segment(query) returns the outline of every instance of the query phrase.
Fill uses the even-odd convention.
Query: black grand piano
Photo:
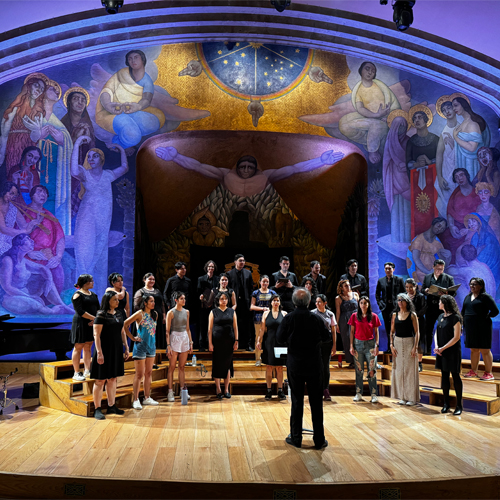
[[[71,327],[71,323],[66,320],[57,321],[50,318],[45,319],[41,318],[35,322],[8,314],[0,316],[0,356],[41,351],[50,351],[54,353],[54,360],[62,360],[67,359],[65,354],[73,348],[69,340],[69,335]]]

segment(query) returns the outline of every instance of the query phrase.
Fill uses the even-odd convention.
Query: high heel
[[[450,411],[450,407],[449,405],[445,403],[441,411],[442,414],[448,413]]]
[[[463,411],[463,409],[462,405],[457,405],[455,411],[454,410],[453,415],[461,415]]]

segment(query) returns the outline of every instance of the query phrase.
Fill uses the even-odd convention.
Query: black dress
[[[213,352],[212,375],[213,378],[226,378],[229,370],[232,377],[234,375],[233,364],[233,349],[235,341],[235,336],[233,326],[234,310],[228,307],[224,312],[217,307],[212,310],[213,318],[212,343],[214,348]]]
[[[435,367],[445,372],[460,373],[461,369],[461,342],[460,340],[452,346],[444,350],[441,356],[436,354],[436,360]],[[452,314],[446,318],[443,313],[438,317],[437,324],[437,342],[439,347],[442,347],[448,343],[454,336],[454,327],[460,320],[458,314]]]
[[[154,310],[157,314],[156,339],[156,349],[166,349],[166,325],[163,320],[165,312],[163,297],[162,293],[157,289],[149,290],[143,287],[136,292],[134,296],[134,312],[138,311],[140,301],[143,296],[153,296],[155,300],[155,305]],[[135,321],[132,326],[132,333],[135,337],[137,331]]]
[[[103,380],[110,379],[124,375],[124,364],[122,336],[121,333],[123,327],[124,319],[121,312],[116,310],[114,315],[107,312],[99,312],[94,322],[95,325],[103,325],[100,337],[101,348],[104,359],[103,365],[97,363],[97,350],[94,350],[92,361],[90,378],[98,380]]]
[[[119,301],[118,307],[116,309],[120,311],[122,314],[123,318],[127,318],[126,310],[126,306],[128,301],[128,292],[126,292],[124,298],[120,300]]]
[[[87,313],[95,317],[100,306],[98,296],[93,292],[88,295],[78,290],[76,293],[77,297],[72,299],[72,303],[75,310],[75,314],[72,321],[72,326],[70,334],[70,342],[73,344],[91,342],[94,340],[93,333],[93,327],[89,325],[91,320],[83,317],[83,313]]]
[[[275,320],[270,310],[266,319],[266,331],[264,334],[262,344],[263,349],[261,358],[264,364],[272,366],[284,366],[286,363],[285,358],[276,358],[275,356],[274,347],[279,347],[280,345],[276,338],[276,333],[283,319],[282,311],[279,311],[278,317]]]
[[[466,296],[463,303],[462,314],[464,323],[465,339],[465,345],[467,348],[480,349],[491,349],[492,341],[492,322],[491,318],[499,315],[499,310],[495,303],[493,297],[485,293],[480,295],[471,301],[471,294]]]

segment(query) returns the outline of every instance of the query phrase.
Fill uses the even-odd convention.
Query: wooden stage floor
[[[141,411],[127,409],[124,416],[111,415],[103,422],[39,406],[37,400],[19,400],[20,410],[9,407],[0,418],[0,479],[0,497],[30,498],[30,479],[41,489],[49,477],[76,484],[95,479],[121,479],[120,488],[128,488],[123,480],[135,480],[155,482],[171,481],[181,488],[178,495],[163,482],[164,498],[184,498],[217,497],[230,498],[236,496],[243,498],[273,498],[273,491],[283,491],[281,498],[332,498],[332,494],[320,495],[313,485],[343,486],[342,498],[376,498],[380,496],[372,492],[394,487],[401,491],[402,485],[421,485],[423,494],[412,488],[414,495],[400,498],[498,498],[500,462],[500,414],[490,416],[466,413],[459,417],[441,415],[438,408],[425,406],[401,407],[388,398],[380,398],[380,404],[353,403],[351,397],[332,397],[332,402],[324,402],[325,431],[329,446],[320,452],[312,448],[312,438],[305,436],[302,450],[285,445],[284,439],[289,431],[290,402],[274,399],[269,403],[261,396],[234,396],[229,400],[218,401],[212,396],[194,395],[187,406],[163,401],[156,407],[146,407]],[[23,382],[39,380],[36,375],[17,375],[9,389],[9,397],[19,396]],[[310,427],[310,411],[306,403],[304,427]],[[370,490],[344,489],[348,486],[370,485]],[[432,493],[435,484],[441,485],[442,492],[435,497]],[[474,496],[461,496],[476,483]],[[155,489],[151,488],[142,498],[153,498]],[[269,494],[251,486],[267,485]],[[220,495],[211,494],[210,485],[218,487]],[[309,484],[308,494],[296,492]],[[105,492],[107,483],[102,483],[98,491]],[[67,498],[53,491],[50,497]],[[126,490],[119,495],[108,498],[124,498]]]

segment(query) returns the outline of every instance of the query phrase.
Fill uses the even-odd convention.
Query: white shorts
[[[190,346],[189,337],[186,331],[180,332],[172,331],[170,337],[170,344],[172,351],[180,353],[187,352],[190,350]]]

